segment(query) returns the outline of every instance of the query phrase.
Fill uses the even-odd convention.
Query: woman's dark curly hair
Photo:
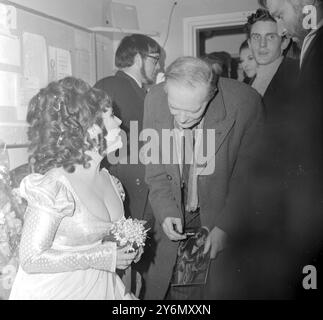
[[[92,140],[87,130],[95,124],[101,128],[102,132],[99,136],[99,151],[101,155],[106,148],[106,143],[104,137],[106,130],[103,121],[102,114],[111,107],[111,101],[107,95],[103,91],[93,88],[88,84],[82,80],[71,77],[68,77],[56,82],[52,82],[35,96],[31,100],[28,108],[27,121],[30,126],[28,130],[28,137],[31,143],[29,149],[31,153],[29,160],[35,172],[43,174],[55,167],[62,167],[70,173],[74,172],[76,164],[81,164],[84,168],[88,168],[91,157],[85,154],[86,150],[91,150],[95,147],[96,143],[95,139]]]

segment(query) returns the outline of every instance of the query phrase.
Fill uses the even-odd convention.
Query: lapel
[[[321,27],[316,33],[310,45],[306,51],[302,61],[303,61],[301,68],[301,72],[302,71],[304,70],[306,65],[309,61],[311,59],[308,59],[309,55],[312,53],[313,47],[317,45],[321,40],[322,42],[323,34],[323,27]]]
[[[161,112],[155,121],[157,129],[159,132],[159,136],[162,137],[162,130],[167,129],[174,130],[174,118],[171,114],[168,105],[167,94],[164,92],[163,96],[159,105]],[[170,151],[170,164],[164,164],[168,175],[170,175],[176,184],[180,185],[181,181],[180,171],[178,157],[174,138],[171,146],[168,146]],[[160,137],[160,162],[162,159],[162,140]]]
[[[221,146],[228,134],[232,128],[235,122],[235,114],[228,113],[225,105],[224,98],[223,90],[219,81],[218,88],[219,90],[215,98],[211,102],[209,106],[205,115],[203,134],[203,141],[199,147],[204,149],[198,151],[198,153],[207,156],[206,163],[198,167],[197,172],[198,175],[203,174],[203,172],[210,163],[212,161],[213,161]],[[214,152],[208,156],[207,155],[207,130],[214,130],[214,134],[210,135],[214,137],[214,146],[213,148]]]
[[[179,162],[176,146],[175,140],[173,138],[173,142],[171,146],[169,147],[170,151],[170,155],[171,163],[165,165],[167,173],[171,176],[172,176],[176,183],[179,185],[181,180]],[[157,122],[162,124],[163,125],[159,128],[162,129],[169,129],[173,130],[174,128],[174,118],[167,109],[167,116],[163,119],[158,119]],[[167,104],[167,108],[168,110],[168,106]]]
[[[264,100],[268,99],[274,91],[275,94],[276,93],[276,89],[280,87],[280,82],[284,68],[285,64],[285,62],[287,58],[284,58],[277,70],[277,71],[270,82],[270,83],[263,97]]]

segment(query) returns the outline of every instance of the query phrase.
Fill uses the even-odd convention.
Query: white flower
[[[8,237],[6,229],[2,226],[0,226],[0,243],[5,242],[9,241],[8,240]]]
[[[145,245],[145,241],[147,236],[147,231],[144,227],[144,222],[134,219],[129,218],[129,219],[122,218],[113,224],[111,232],[114,236],[116,241],[118,242],[120,246],[131,245],[131,251],[133,251],[139,247],[143,247]]]
[[[7,202],[2,208],[2,210],[5,215],[11,212],[11,206],[10,202]]]
[[[6,221],[5,219],[5,215],[2,209],[0,212],[0,225],[4,225]]]
[[[17,223],[17,221],[20,222],[20,220],[15,218],[9,218],[11,219],[7,219],[7,223],[10,229],[16,229]]]
[[[19,203],[17,204],[21,204],[22,202],[22,198],[20,193],[20,189],[19,188],[16,188],[12,189],[12,194],[17,202]]]
[[[8,243],[0,243],[0,251],[3,256],[10,257],[11,253],[11,251]]]

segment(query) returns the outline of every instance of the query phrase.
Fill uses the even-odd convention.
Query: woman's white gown
[[[20,265],[10,295],[10,300],[25,299],[47,299],[107,300],[134,299],[133,294],[125,294],[125,288],[121,280],[115,272],[116,262],[116,243],[101,244],[101,240],[112,224],[102,220],[89,212],[84,202],[77,195],[66,177],[57,169],[53,169],[44,175],[38,174],[31,174],[22,181],[20,188],[21,194],[28,202],[28,207],[26,211],[22,238],[20,246]],[[116,208],[115,212],[123,212],[123,204],[118,188],[118,185],[110,174],[106,171],[120,200],[120,205],[122,209]],[[110,216],[110,221],[114,221],[119,219],[123,216]],[[46,234],[43,230],[47,230]]]

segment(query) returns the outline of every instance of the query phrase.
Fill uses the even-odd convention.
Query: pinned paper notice
[[[38,93],[40,89],[39,79],[34,77],[21,77],[20,82],[19,106],[17,109],[17,120],[26,120],[27,112],[29,103],[32,97]]]
[[[0,33],[0,63],[10,65],[17,66],[19,67],[21,63],[20,50],[20,41],[18,37],[2,35]]]
[[[7,107],[17,107],[18,103],[18,98],[17,100],[18,92],[19,80],[19,76],[17,73],[0,71],[0,106]]]
[[[17,27],[17,17],[16,8],[13,6],[6,5],[0,3],[0,31],[3,33],[10,33],[11,28],[12,29],[16,29]]]
[[[23,75],[27,78],[31,79],[38,78],[40,87],[45,87],[48,83],[48,69],[47,48],[46,41],[44,37],[39,35],[25,32],[23,35],[23,50],[24,70]]]
[[[69,51],[62,49],[54,47],[49,46],[49,82],[59,80],[68,76],[71,76],[72,74],[71,55]]]

